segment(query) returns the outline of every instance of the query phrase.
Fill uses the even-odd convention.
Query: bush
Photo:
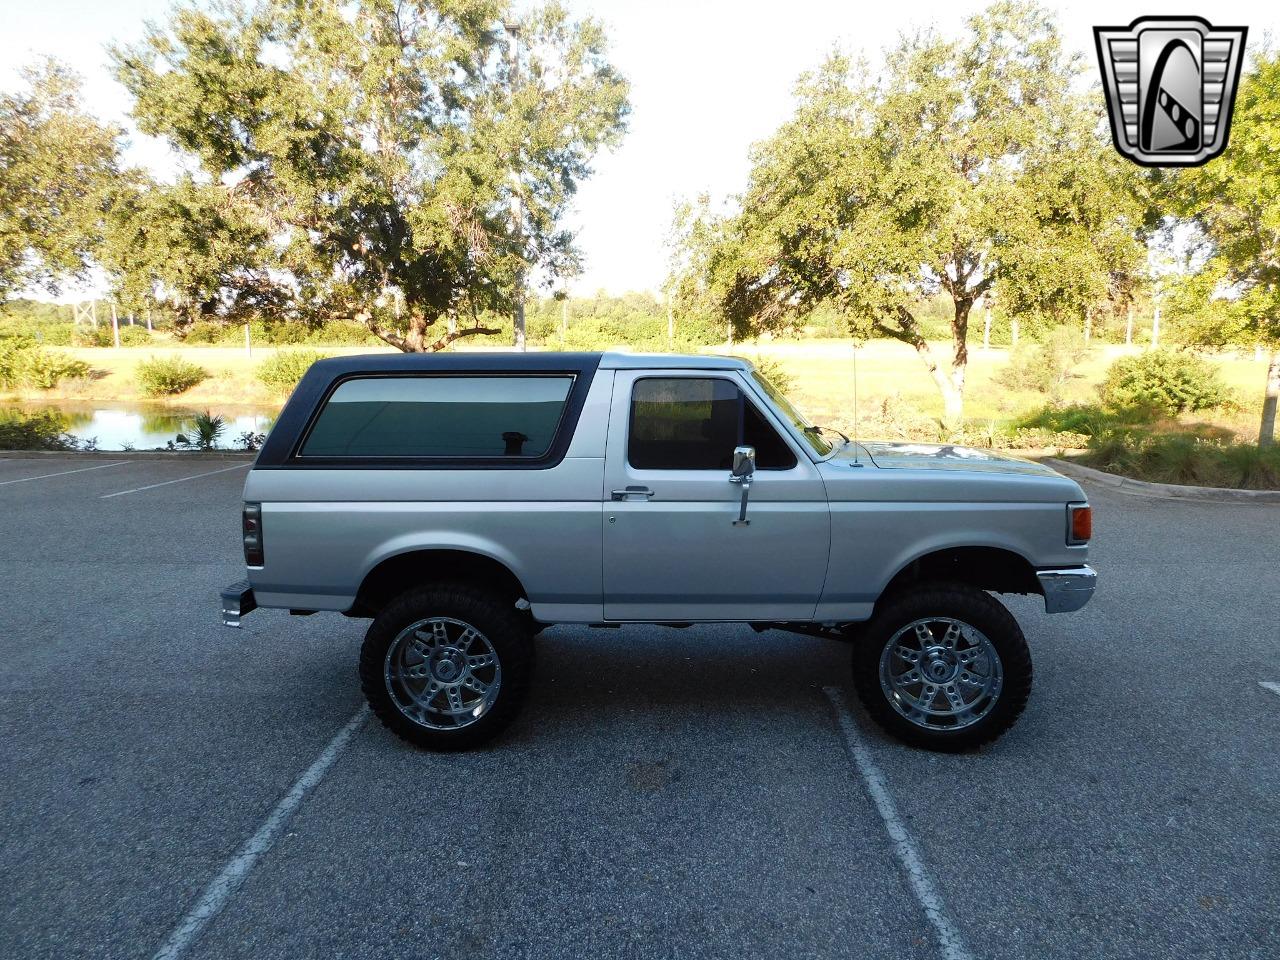
[[[257,378],[267,386],[282,393],[292,390],[314,362],[325,358],[325,354],[309,350],[299,351],[278,351],[261,363],[256,370]]]
[[[110,328],[96,327],[84,327],[76,330],[71,339],[72,345],[80,347],[109,347],[114,345],[113,335]]]
[[[1224,443],[1189,434],[1162,435],[1116,434],[1092,443],[1084,462],[1102,469],[1148,481],[1179,484],[1254,489],[1280,489],[1280,447],[1260,448],[1252,444]]]
[[[139,364],[136,378],[142,393],[149,397],[157,397],[179,394],[207,379],[211,375],[202,366],[177,358],[153,358]]]
[[[61,417],[51,412],[30,414],[15,411],[0,413],[0,450],[69,450],[77,448],[79,442],[65,433],[65,423]]]
[[[45,350],[33,341],[25,338],[14,337],[0,341],[0,387],[12,389],[25,387],[46,390],[55,388],[63,380],[87,377],[90,371],[88,363]]]
[[[188,326],[180,335],[184,343],[195,345],[211,345],[217,343],[223,336],[223,326],[213,321],[196,321]]]
[[[1074,370],[1085,357],[1088,351],[1079,332],[1073,328],[1062,327],[1051,331],[1043,343],[1024,342],[1014,349],[1008,365],[1000,372],[998,379],[1001,384],[1014,390],[1033,390],[1055,397],[1059,396],[1063,387],[1075,376]]]
[[[125,326],[120,329],[120,341],[123,346],[134,346],[150,344],[152,341],[152,337],[145,327],[136,325]]]
[[[1220,407],[1230,402],[1230,394],[1212,364],[1192,354],[1158,350],[1117,360],[1109,369],[1101,389],[1101,396],[1104,402],[1115,408],[1148,408],[1170,416],[1185,412],[1193,412]]]

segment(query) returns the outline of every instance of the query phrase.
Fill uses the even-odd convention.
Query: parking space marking
[[[226,472],[233,470],[251,467],[251,462],[221,469],[161,482],[103,495],[99,499],[106,499],[144,491],[167,485],[173,484]]]
[[[118,461],[93,466],[62,471],[30,477],[21,478],[10,480],[0,481],[0,485],[6,485],[44,479],[83,472],[102,469],[122,465],[130,461]]]
[[[845,702],[842,691],[835,687],[823,687],[824,692],[834,708],[846,747],[885,826],[895,854],[922,909],[937,934],[945,960],[972,960],[972,956],[959,933],[946,914],[944,902],[931,879],[916,845],[899,815],[885,777],[874,761]]]
[[[1280,696],[1280,682],[1268,681],[1259,681],[1259,685],[1268,690]]]
[[[276,806],[253,835],[207,887],[200,898],[174,930],[154,956],[153,960],[175,960],[187,950],[208,923],[217,915],[253,868],[259,858],[269,851],[308,793],[318,785],[370,714],[367,706],[363,704]]]

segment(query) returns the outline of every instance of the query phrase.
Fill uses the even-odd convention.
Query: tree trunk
[[[897,329],[881,324],[876,324],[876,330],[913,347],[924,363],[929,374],[942,396],[944,409],[943,424],[947,429],[955,429],[961,424],[963,412],[963,395],[967,357],[967,347],[962,340],[956,343],[951,373],[945,371],[928,341],[924,338],[914,317],[909,311],[903,309],[899,311]],[[967,305],[963,317],[956,323],[967,333]]]
[[[1259,447],[1267,447],[1275,444],[1275,433],[1277,414],[1277,408],[1280,403],[1280,347],[1272,348],[1268,368],[1266,392],[1264,400],[1259,438]]]

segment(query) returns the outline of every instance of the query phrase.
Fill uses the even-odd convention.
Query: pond
[[[11,403],[0,405],[0,419],[9,414],[53,413],[62,422],[62,431],[84,442],[96,440],[96,450],[144,450],[163,448],[180,433],[190,433],[195,416],[204,410],[179,408],[157,403],[99,402],[85,404],[68,403],[50,404]],[[278,415],[279,409],[237,406],[220,409],[209,409],[209,413],[223,417],[225,425],[216,443],[218,449],[245,449],[240,437],[245,434],[266,434]]]

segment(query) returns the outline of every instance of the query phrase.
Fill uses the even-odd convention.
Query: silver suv
[[[398,736],[432,749],[473,747],[498,733],[517,712],[530,680],[536,634],[547,625],[737,622],[851,641],[854,685],[870,714],[892,734],[915,745],[944,750],[968,749],[1001,735],[1024,709],[1033,676],[1028,647],[1016,620],[989,592],[1041,594],[1049,613],[1079,610],[1092,596],[1095,572],[1084,564],[1092,516],[1078,484],[1034,463],[963,447],[851,442],[812,425],[746,361],[701,355],[474,354],[347,356],[316,362],[291,396],[246,481],[242,522],[248,577],[223,591],[223,618],[231,627],[256,606],[372,618],[361,652],[359,676],[373,710]]]

